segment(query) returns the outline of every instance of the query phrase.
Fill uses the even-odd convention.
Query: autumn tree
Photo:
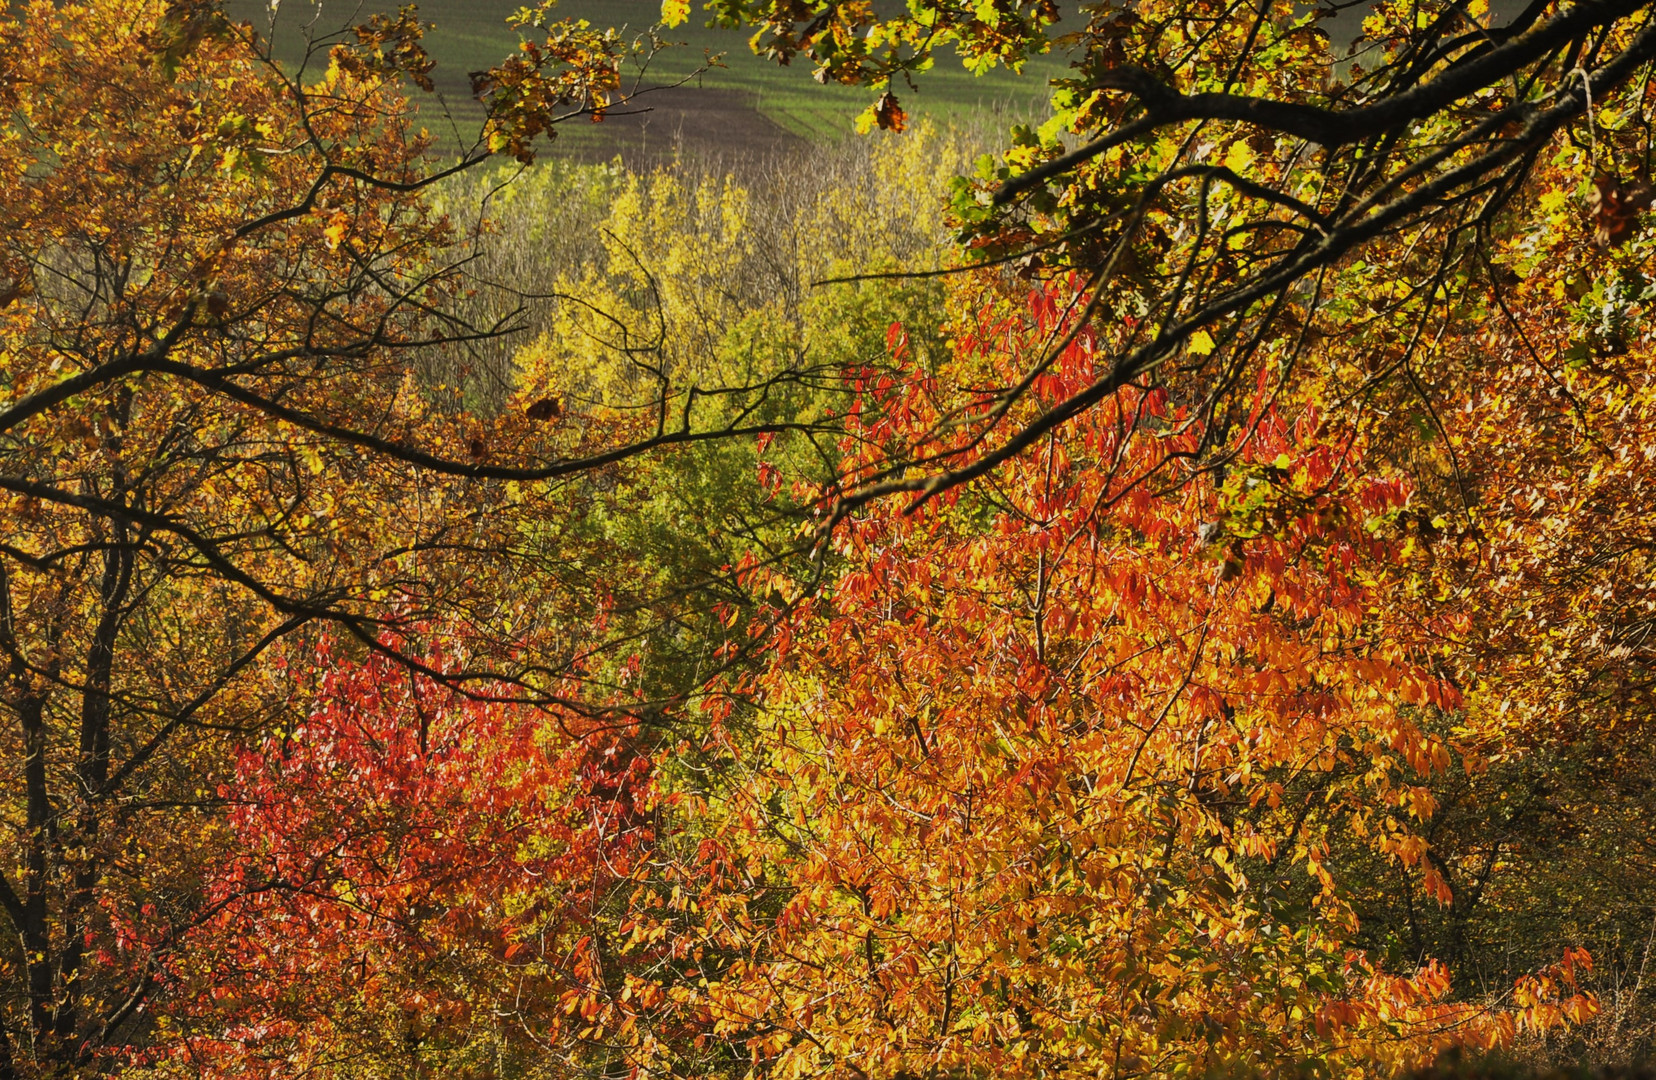
[[[560,1057],[574,1070],[604,1068],[603,1044],[576,1037],[591,1024],[581,999],[594,985],[626,986],[626,977],[599,942],[651,848],[655,826],[651,766],[631,729],[565,711],[549,716],[519,703],[463,695],[382,655],[351,661],[325,640],[317,649],[282,658],[309,707],[298,723],[243,746],[219,791],[226,803],[222,857],[204,863],[201,915],[179,949],[165,950],[169,999],[132,1064],[146,1075],[211,1077],[495,1075]],[[137,940],[158,930],[140,919],[123,928]]]
[[[0,901],[10,931],[0,952],[0,1077],[63,1075],[104,1066],[107,1052],[147,1039],[190,936],[239,906],[210,868],[227,858],[221,815],[237,743],[294,722],[296,682],[273,679],[267,658],[322,639],[463,692],[580,709],[645,708],[625,682],[635,666],[596,562],[570,558],[588,471],[654,448],[722,437],[744,425],[691,408],[660,409],[660,422],[566,409],[555,386],[481,415],[467,411],[463,368],[445,383],[420,359],[513,331],[520,320],[474,325],[456,314],[472,250],[425,198],[432,183],[500,152],[527,161],[534,137],[622,101],[618,67],[629,45],[613,33],[525,12],[523,51],[476,81],[488,114],[474,149],[451,165],[435,165],[402,84],[428,81],[419,21],[408,11],[315,43],[328,60],[298,72],[274,63],[263,40],[209,3],[95,3],[13,7],[0,23],[0,218],[0,493],[0,651],[5,669],[0,752],[6,846]],[[470,641],[465,661],[436,659],[419,627],[437,625]]]
[[[1079,58],[1056,92],[1057,117],[959,185],[952,214],[981,261],[1037,279],[1076,271],[1080,286],[1059,293],[1064,318],[1034,316],[1005,330],[1015,344],[1006,362],[915,405],[893,396],[903,423],[880,429],[878,462],[845,477],[829,520],[888,528],[880,498],[897,495],[925,520],[953,521],[930,505],[961,484],[987,483],[987,505],[1038,534],[1062,504],[1030,512],[1014,496],[1031,460],[1076,460],[1099,422],[1156,443],[1137,479],[1154,492],[1214,493],[1214,512],[1177,526],[1209,546],[1217,585],[1267,571],[1253,561],[1294,526],[1271,492],[1293,478],[1293,453],[1260,475],[1256,446],[1273,438],[1271,416],[1309,434],[1349,433],[1351,472],[1406,483],[1370,582],[1391,581],[1365,614],[1394,620],[1373,640],[1420,653],[1456,700],[1405,714],[1421,733],[1454,743],[1464,775],[1416,768],[1413,839],[1388,851],[1367,822],[1332,826],[1330,856],[1370,942],[1406,962],[1441,952],[1469,960],[1467,933],[1527,928],[1519,962],[1539,966],[1580,938],[1557,917],[1558,889],[1593,889],[1607,937],[1645,941],[1647,910],[1628,900],[1647,871],[1639,760],[1648,725],[1644,516],[1647,279],[1652,35],[1647,4],[1532,4],[1494,16],[1480,4],[1377,5],[1336,44],[1316,23],[1335,10],[1176,3],[1091,8],[1073,42]],[[939,911],[893,882],[892,924],[851,902],[839,925],[801,914],[804,930],[836,940],[773,959],[801,986],[798,999],[737,979],[722,1016],[753,1052],[819,1068],[851,1045],[865,1055],[843,1069],[919,1068],[895,1021],[884,1044],[870,1016],[916,990],[911,966],[826,990],[824,948],[848,964],[855,941],[927,941]],[[863,5],[710,4],[720,18],[758,23],[760,49],[815,61],[819,77],[875,85],[874,122],[900,127],[900,79],[923,76],[935,45],[958,43],[970,62],[1019,61],[1058,14],[1042,5],[926,4],[889,20]],[[813,754],[835,799],[849,799],[836,836],[808,824],[771,853],[778,865],[816,867],[833,884],[855,851],[879,870],[917,862],[873,853],[891,812],[929,822],[930,802],[881,807],[908,766],[879,760],[859,796],[846,771],[886,695],[909,693],[895,673],[862,681],[869,620],[901,619],[900,589],[841,624],[858,632],[810,656],[828,693],[808,706],[804,746],[787,725],[778,791],[807,791]],[[883,640],[872,656],[909,657],[938,632],[938,592],[914,592],[914,625]],[[1594,851],[1617,851],[1616,869],[1556,879],[1538,860],[1583,865],[1554,846],[1562,821]],[[1032,594],[1013,557],[977,553],[985,598]],[[1136,503],[1100,499],[1085,530],[1134,530]],[[809,1027],[826,997],[862,993],[829,1030]],[[892,550],[885,534],[848,554],[860,589],[864,565]],[[1093,351],[1083,380],[1065,370],[1081,340]],[[942,1032],[918,1060],[934,1067],[948,1050]],[[1454,994],[1500,994],[1487,981],[1461,982]],[[1195,683],[1164,695],[1172,716]],[[1151,1029],[1167,1007],[1157,1001],[1139,1015]],[[1088,481],[1107,486],[1126,453]],[[1061,768],[1086,770],[1084,754],[1068,750]],[[1051,951],[1034,948],[1020,963],[1054,963]],[[854,648],[862,661],[841,670],[832,658]],[[1166,392],[1166,411],[1136,408]],[[932,914],[905,924],[906,903]],[[976,304],[958,313],[968,335]],[[1237,1045],[1268,1046],[1263,1031]]]
[[[1595,159],[1637,160],[1646,142],[1638,112],[1605,109],[1596,114],[1594,139],[1540,162],[1530,180],[1527,227],[1493,235],[1487,247],[1489,277],[1456,278],[1459,315],[1443,321],[1400,392],[1376,394],[1370,426],[1388,431],[1393,456],[1421,478],[1404,590],[1396,599],[1419,610],[1454,611],[1465,627],[1444,658],[1473,700],[1456,723],[1483,745],[1489,771],[1445,781],[1432,845],[1456,897],[1446,911],[1420,905],[1394,878],[1369,880],[1364,901],[1377,945],[1407,949],[1416,941],[1455,957],[1470,987],[1501,964],[1530,961],[1543,943],[1569,938],[1591,945],[1597,958],[1606,1015],[1588,1037],[1587,1054],[1612,1060],[1648,1043],[1650,1004],[1637,990],[1650,939],[1647,749],[1651,731],[1647,480],[1652,350],[1645,315],[1650,244],[1633,212],[1582,214],[1606,183],[1585,184]]]
[[[1223,484],[1187,474],[1204,432],[1163,390],[1126,391],[978,484],[953,488],[911,514],[890,500],[847,518],[833,538],[841,564],[830,585],[794,611],[769,669],[754,683],[755,716],[719,716],[712,741],[731,780],[702,803],[715,828],[694,856],[701,896],[657,921],[693,938],[704,990],[680,991],[737,1059],[775,1076],[903,1077],[991,1070],[1000,1075],[1201,1075],[1235,1070],[1392,1071],[1428,1060],[1446,1045],[1488,1046],[1592,1012],[1572,983],[1588,958],[1566,947],[1516,983],[1504,1008],[1454,998],[1447,968],[1430,957],[1387,958],[1358,948],[1347,866],[1358,851],[1396,865],[1439,902],[1451,900],[1445,871],[1431,856],[1432,778],[1478,767],[1479,742],[1436,728],[1468,703],[1443,670],[1444,642],[1465,627],[1452,611],[1429,623],[1387,597],[1406,578],[1413,480],[1309,400],[1279,398],[1267,383],[1254,389],[1248,441]],[[1026,313],[993,304],[957,324],[953,362],[903,378],[870,372],[844,448],[868,472],[884,468],[889,446],[925,442],[961,389],[1009,375],[1033,341],[1067,333],[1064,288],[1034,291]],[[1091,383],[1104,352],[1082,327],[1020,406],[1033,413]]]

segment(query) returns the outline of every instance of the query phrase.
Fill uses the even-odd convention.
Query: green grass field
[[[855,117],[872,98],[865,88],[817,85],[811,78],[808,63],[785,68],[750,53],[746,33],[707,27],[700,11],[686,24],[663,35],[682,44],[657,55],[643,78],[646,83],[671,83],[686,78],[705,65],[708,54],[722,54],[724,66],[710,68],[695,81],[715,93],[728,115],[715,119],[715,125],[740,124],[734,112],[753,110],[773,135],[777,129],[802,139],[823,140],[850,134]],[[468,72],[490,66],[517,48],[517,33],[505,23],[507,16],[521,6],[520,0],[424,0],[418,5],[422,18],[436,25],[426,42],[439,67],[433,75],[444,101],[462,128],[475,123],[480,110],[469,95]],[[1021,76],[1000,69],[977,78],[952,55],[939,58],[936,68],[918,81],[917,89],[896,88],[911,116],[946,123],[968,120],[988,112],[1036,113],[1045,99],[1046,80],[1065,66],[1062,58],[1044,57],[1032,62]],[[310,21],[321,32],[364,20],[372,10],[395,10],[397,0],[364,0],[362,6],[289,0],[280,7],[276,23],[278,51],[287,58],[299,55],[299,27]],[[659,21],[659,0],[564,0],[557,13],[586,19],[596,25],[642,30]],[[567,125],[561,132],[569,149],[599,150],[616,136],[600,126]],[[265,27],[269,14],[261,0],[229,0],[232,14]],[[427,121],[444,136],[438,107],[426,106]],[[688,100],[684,93],[670,97],[676,103]]]

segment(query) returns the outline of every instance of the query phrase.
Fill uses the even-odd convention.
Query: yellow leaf
[[[1205,330],[1198,330],[1189,336],[1187,347],[1190,354],[1201,356],[1210,355],[1215,349],[1215,344],[1211,336]]]
[[[334,212],[324,232],[324,236],[330,250],[336,250],[350,228],[350,220],[347,214],[343,210]]]
[[[670,28],[680,26],[688,19],[690,11],[689,0],[663,0],[661,11],[661,18],[663,23]]]

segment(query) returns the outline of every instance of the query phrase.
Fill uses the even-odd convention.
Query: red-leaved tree
[[[582,993],[618,978],[593,929],[637,872],[656,835],[651,761],[635,751],[630,731],[575,716],[457,694],[379,655],[353,660],[326,644],[288,665],[314,704],[302,722],[242,751],[232,780],[219,792],[230,808],[212,841],[218,858],[207,868],[201,921],[163,973],[172,1003],[155,1041],[155,1064],[205,1077],[494,1075],[501,1062],[524,1053],[604,1056],[603,1046],[580,1041]],[[140,919],[125,927],[135,946],[150,930]],[[441,671],[455,658],[431,655],[427,661]]]

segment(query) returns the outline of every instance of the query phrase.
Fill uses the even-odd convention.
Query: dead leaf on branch
[[[880,129],[900,133],[906,129],[907,118],[895,95],[887,91],[876,102],[874,108],[874,117],[877,125]]]

